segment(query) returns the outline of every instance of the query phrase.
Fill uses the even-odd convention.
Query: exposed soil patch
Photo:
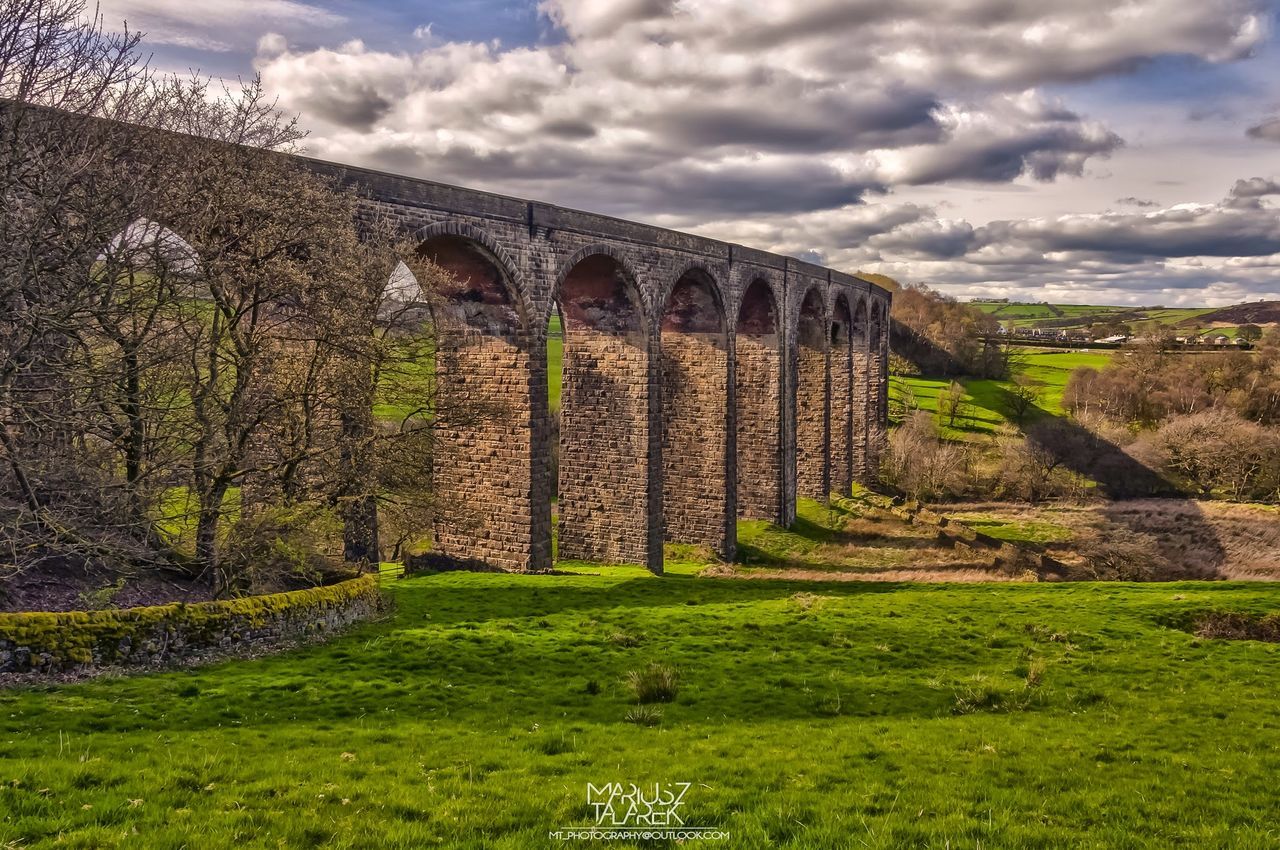
[[[1087,504],[1048,504],[1037,506],[1002,503],[963,504],[939,506],[938,511],[1006,539],[1041,543],[1047,552],[1070,567],[1068,579],[1163,580],[1280,580],[1280,509],[1274,506],[1174,499],[1141,499]]]
[[[1195,616],[1191,622],[1191,631],[1198,637],[1214,639],[1243,640],[1253,640],[1280,643],[1280,614],[1261,615],[1235,612],[1211,612]]]
[[[126,575],[116,571],[63,561],[49,563],[0,581],[0,612],[31,611],[61,612],[66,611],[139,607],[179,602],[191,603],[211,600],[212,595],[207,584],[175,572],[148,570]]]

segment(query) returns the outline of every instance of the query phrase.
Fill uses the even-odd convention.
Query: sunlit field
[[[1201,640],[1175,626],[1200,609],[1265,610],[1273,592],[1257,584],[901,585],[697,578],[690,562],[657,579],[636,568],[581,568],[578,576],[448,574],[387,581],[395,613],[324,646],[199,669],[0,694],[0,845],[10,847],[546,847],[548,829],[587,822],[586,782],[692,782],[685,821],[729,830],[734,847],[1262,847],[1275,843],[1274,780],[1280,761],[1275,694],[1280,648],[1272,644]],[[679,677],[674,701],[638,707],[623,677],[658,661]]]

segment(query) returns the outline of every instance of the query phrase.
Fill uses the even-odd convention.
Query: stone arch
[[[584,260],[599,256],[613,260],[632,306],[640,312],[643,328],[648,328],[647,318],[650,305],[646,302],[644,289],[640,285],[638,276],[629,257],[625,251],[606,243],[592,243],[577,250],[561,263],[554,285],[553,298],[550,309],[554,310],[566,280]]]
[[[704,544],[727,556],[732,553],[732,517],[728,475],[728,337],[723,305],[715,279],[703,268],[696,266],[687,268],[666,291],[659,326],[661,361],[660,378],[662,423],[661,442],[663,482],[663,509],[665,538],[674,542]]]
[[[545,367],[534,369],[534,341],[538,335],[528,327],[521,284],[501,249],[480,231],[458,222],[445,222],[423,229],[417,253],[445,272],[431,287],[436,347],[435,370],[433,484],[438,506],[435,517],[435,550],[447,557],[481,560],[506,569],[526,570],[545,557],[550,531],[546,505],[534,505],[533,406],[539,375],[545,388]]]
[[[853,387],[854,377],[852,336],[853,316],[847,292],[840,290],[835,295],[830,324],[829,384],[830,388],[830,486],[832,491],[842,496],[850,495],[853,481],[852,444],[853,410]]]
[[[782,420],[783,416],[783,357],[780,308],[774,287],[765,278],[756,277],[747,287],[740,301],[736,320],[735,353],[736,501],[738,515],[745,518],[759,518],[782,522],[784,507]]]
[[[190,282],[198,278],[201,263],[198,250],[171,226],[159,218],[143,216],[131,221],[109,240],[94,260],[95,277],[112,277],[114,282],[119,282],[118,278],[147,276],[149,286],[165,285],[159,278],[163,272],[180,291],[174,293],[189,297],[208,297],[207,286],[181,285],[183,278]]]
[[[805,291],[801,301],[797,325],[796,437],[796,476],[798,496],[825,501],[830,487],[829,449],[828,359],[829,341],[822,289],[814,283]]]
[[[727,326],[725,319],[727,312],[725,295],[718,278],[703,262],[691,261],[683,265],[675,276],[669,279],[660,289],[654,310],[659,326],[665,319],[666,309],[670,304],[675,290],[688,280],[696,280],[710,294],[715,310],[721,321],[722,329]]]
[[[586,248],[576,253],[563,267],[556,283],[555,300],[562,318],[564,339],[559,445],[559,557],[611,563],[637,563],[660,567],[662,553],[653,538],[650,435],[649,362],[647,325],[637,282],[618,251]]]
[[[440,334],[465,331],[468,337],[477,335],[517,337],[526,327],[527,314],[515,276],[499,257],[482,244],[468,237],[447,233],[438,233],[419,243],[418,255],[445,272],[434,283],[433,310]]]

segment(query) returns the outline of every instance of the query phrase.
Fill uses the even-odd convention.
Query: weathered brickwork
[[[852,367],[851,400],[851,442],[853,477],[858,483],[869,484],[873,480],[868,455],[868,431],[870,398],[869,385],[870,377],[869,368],[870,356],[868,350],[868,314],[866,300],[859,298],[856,303],[851,334],[851,363]]]
[[[738,312],[735,353],[736,487],[738,517],[766,519],[781,523],[784,519],[783,483],[782,386],[782,342],[777,305],[773,290],[765,281],[757,279],[748,288]]]
[[[561,415],[559,487],[559,557],[615,563],[646,563],[647,522],[648,414],[647,358],[643,340],[583,327],[566,329]]]
[[[829,436],[828,333],[820,296],[816,289],[810,289],[802,305],[799,326],[796,397],[796,448],[797,492],[802,497],[825,500],[830,489]]]
[[[530,492],[531,449],[527,391],[528,353],[512,338],[475,335],[461,341],[441,340],[437,362],[437,382],[440,399],[447,399],[437,421],[433,487],[438,502],[435,547],[444,554],[480,559],[514,570],[530,568],[527,538],[531,515]]]
[[[869,398],[867,436],[868,442],[867,463],[871,476],[878,470],[887,435],[888,387],[887,381],[888,369],[888,327],[883,315],[883,308],[878,303],[871,308],[871,315],[868,394]]]
[[[829,360],[830,415],[830,491],[846,497],[851,493],[853,477],[852,436],[852,348],[850,336],[851,316],[846,295],[842,293],[836,296],[831,325],[831,344]]]
[[[663,499],[665,539],[672,542],[708,545],[721,554],[731,554],[727,474],[728,380],[727,337],[723,329],[723,315],[707,282],[687,275],[673,289],[662,318],[661,336]]]

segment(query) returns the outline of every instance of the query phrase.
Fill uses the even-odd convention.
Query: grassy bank
[[[693,782],[683,814],[689,824],[722,826],[735,847],[1226,847],[1265,846],[1274,840],[1274,775],[1280,764],[1280,725],[1274,710],[1280,648],[1265,643],[1204,641],[1166,625],[1200,609],[1273,610],[1272,588],[1256,584],[1092,585],[874,585],[693,578],[694,564],[658,580],[635,568],[588,568],[568,577],[450,574],[391,582],[395,616],[331,643],[271,658],[64,688],[0,692],[0,846],[131,847],[549,847],[548,829],[589,822],[585,782]],[[678,670],[679,693],[652,728],[626,721],[634,706],[623,677],[655,660]]]

